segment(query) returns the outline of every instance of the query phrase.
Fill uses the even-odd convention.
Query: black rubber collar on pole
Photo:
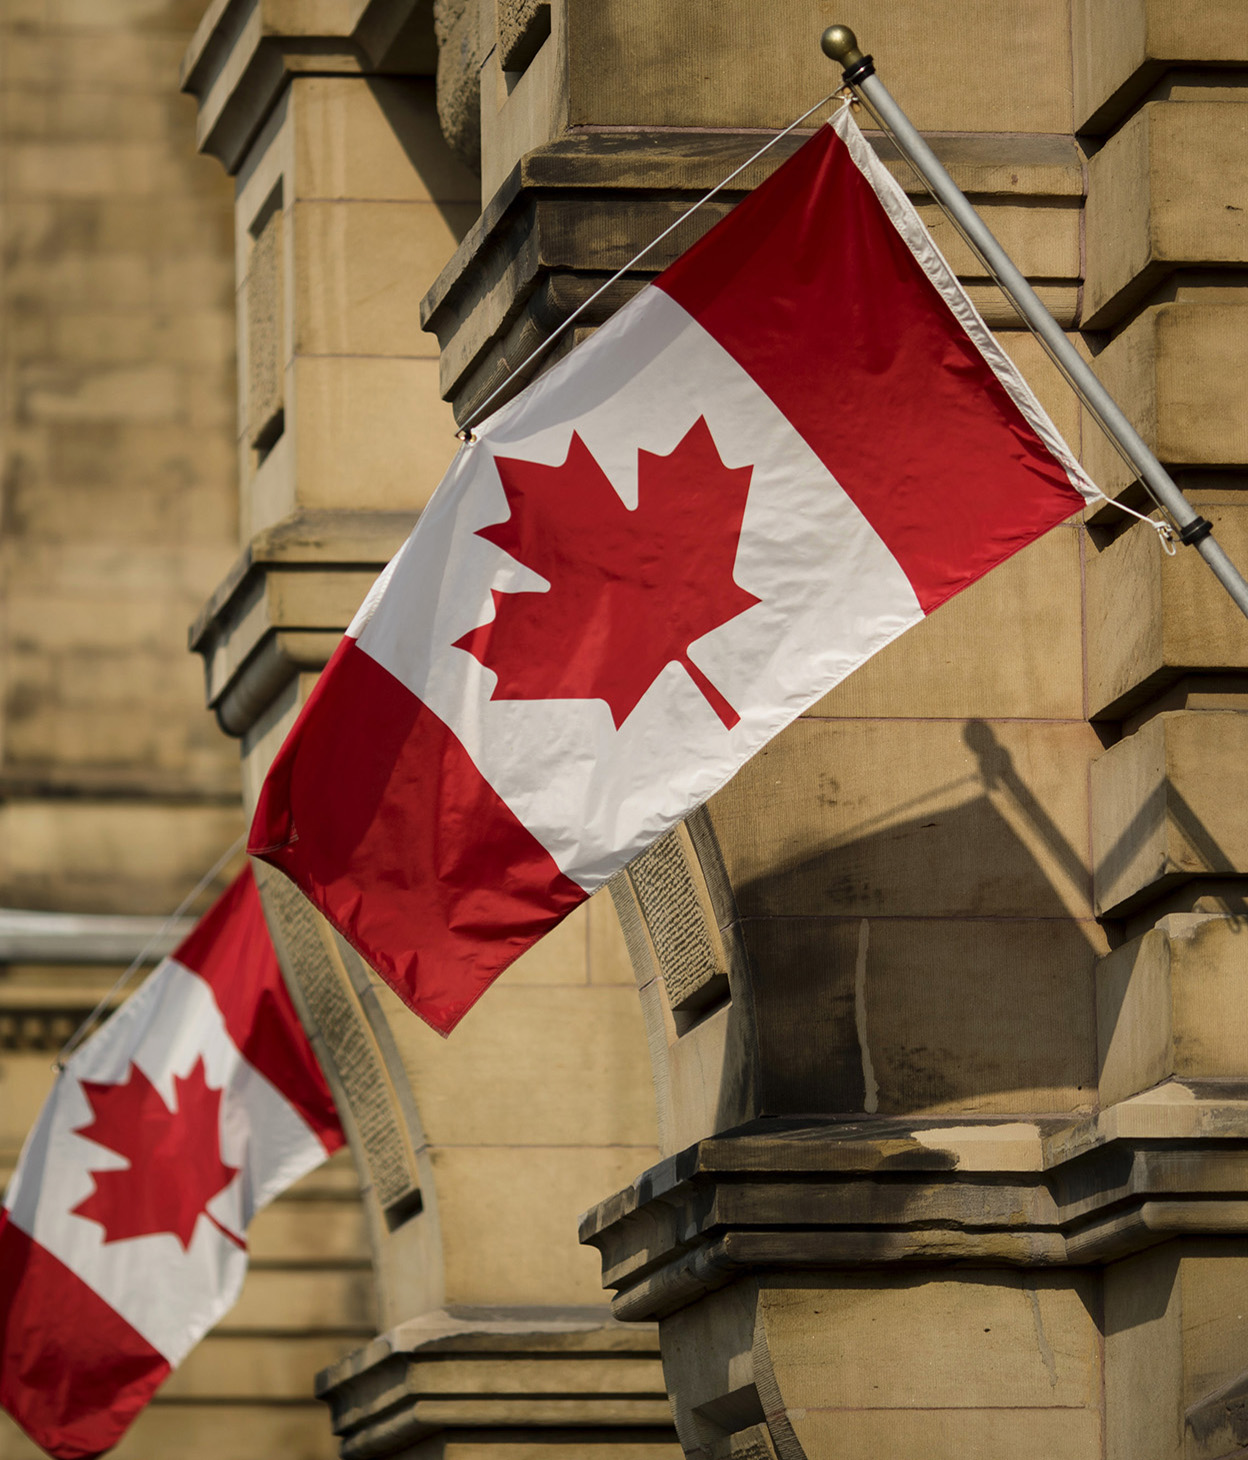
[[[1204,517],[1198,515],[1179,530],[1178,535],[1179,540],[1183,545],[1192,546],[1197,544],[1212,533],[1213,529],[1212,523]]]
[[[875,74],[875,68],[873,56],[865,55],[856,63],[843,71],[843,80],[845,84],[852,87],[857,85],[860,81]]]

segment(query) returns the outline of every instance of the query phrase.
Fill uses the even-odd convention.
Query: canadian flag
[[[247,1267],[246,1231],[253,1214],[345,1142],[329,1091],[286,991],[248,867],[140,989],[66,1065],[27,1142],[0,1215],[0,1402],[37,1443],[60,1460],[96,1456],[115,1444],[160,1383],[237,1298]]]
[[[859,665],[962,588],[1099,495],[967,297],[912,208],[844,109],[765,183],[586,342],[478,428],[350,627],[271,768],[254,819],[249,850],[287,873],[398,993],[435,1028],[448,1033],[500,971],[611,875],[714,792],[766,742]]]

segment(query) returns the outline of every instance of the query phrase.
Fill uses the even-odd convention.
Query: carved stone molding
[[[1082,1122],[975,1119],[772,1119],[704,1140],[646,1172],[633,1185],[585,1214],[580,1236],[602,1253],[605,1285],[615,1291],[614,1310],[622,1318],[662,1318],[751,1272],[846,1269],[894,1264],[1061,1267],[1103,1263],[1182,1234],[1248,1234],[1248,1082],[1172,1081]]]

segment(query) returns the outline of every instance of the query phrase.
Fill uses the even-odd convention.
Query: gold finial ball
[[[823,32],[821,39],[821,48],[829,58],[847,68],[863,58],[855,33],[849,27],[841,25],[832,25]]]

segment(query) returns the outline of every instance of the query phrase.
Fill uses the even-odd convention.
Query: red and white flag
[[[0,1215],[0,1403],[40,1446],[62,1460],[96,1456],[116,1443],[159,1384],[238,1297],[247,1267],[246,1230],[253,1214],[345,1142],[329,1091],[285,988],[248,867],[137,992],[67,1064],[28,1139]]]
[[[407,542],[370,593],[271,768],[253,824],[250,850],[287,873],[407,1002],[435,1028],[448,1033],[501,970],[629,860],[718,789],[765,743],[865,660],[969,583],[1099,495],[971,304],[906,198],[843,110],[796,155],[578,349],[475,430]]]

